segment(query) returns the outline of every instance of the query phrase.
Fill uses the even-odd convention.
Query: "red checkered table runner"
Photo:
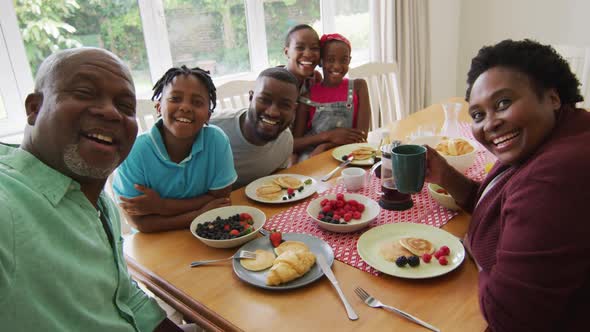
[[[415,205],[406,211],[391,211],[382,209],[379,215],[367,228],[351,233],[336,233],[322,229],[317,224],[305,211],[312,200],[305,201],[268,219],[264,226],[265,229],[271,230],[275,229],[284,233],[304,233],[320,238],[329,244],[334,251],[336,259],[361,270],[377,275],[378,271],[366,264],[359,256],[356,246],[358,239],[367,229],[390,223],[405,222],[411,222],[441,227],[458,213],[440,206],[428,193],[426,184],[421,192],[412,196]],[[485,174],[484,170],[485,164],[493,161],[494,157],[484,149],[479,147],[474,165],[465,172],[471,178],[479,180],[483,178]],[[380,179],[373,176],[369,178],[367,185],[361,190],[356,193],[366,196],[378,202],[381,188]],[[320,197],[330,194],[347,192],[343,185],[337,185],[322,193]],[[472,137],[468,128],[469,124],[462,124],[461,128],[466,137]]]

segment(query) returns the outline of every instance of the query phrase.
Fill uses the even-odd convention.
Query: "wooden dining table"
[[[261,289],[243,282],[234,273],[230,262],[193,268],[188,266],[194,260],[230,257],[236,249],[218,249],[207,246],[193,236],[188,229],[150,234],[138,233],[127,236],[124,242],[124,251],[130,272],[135,279],[143,283],[156,295],[206,330],[229,331],[243,330],[250,331],[425,331],[427,330],[391,312],[369,307],[356,296],[354,289],[360,286],[383,302],[405,311],[437,327],[442,331],[484,331],[487,325],[479,310],[477,281],[478,273],[474,263],[469,257],[455,270],[439,277],[424,279],[404,279],[384,274],[374,275],[335,260],[332,269],[350,303],[359,316],[358,320],[350,321],[337,293],[327,278],[322,278],[304,287],[281,291]],[[445,119],[440,104],[433,105],[392,124],[390,128],[390,137],[403,140],[420,126],[429,125],[439,129]],[[340,164],[328,151],[279,172],[301,174],[318,179]],[[242,188],[231,192],[232,204],[254,206],[263,211],[268,218],[302,202],[278,204],[262,204],[249,199]],[[441,228],[459,237],[465,234],[470,218],[467,213],[461,212]],[[318,192],[308,199],[312,199],[335,184],[337,173],[329,182],[318,181]],[[465,102],[460,121],[469,121]],[[450,101],[463,102],[457,98]]]

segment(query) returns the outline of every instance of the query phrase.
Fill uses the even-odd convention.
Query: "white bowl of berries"
[[[311,201],[307,208],[307,212],[312,219],[317,222],[319,227],[333,232],[342,233],[355,232],[368,226],[380,213],[380,207],[377,202],[365,196],[358,194],[343,193],[326,195]]]
[[[266,220],[265,214],[260,210],[256,208],[248,206],[228,206],[210,210],[200,215],[194,219],[190,226],[190,230],[193,235],[208,246],[216,248],[230,248],[239,246],[255,238],[257,233],[262,227]]]

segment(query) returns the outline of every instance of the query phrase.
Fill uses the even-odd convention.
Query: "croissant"
[[[286,251],[277,257],[267,275],[267,279],[266,281],[267,285],[275,286],[298,278],[302,276],[311,269],[315,262],[315,255],[309,251]]]

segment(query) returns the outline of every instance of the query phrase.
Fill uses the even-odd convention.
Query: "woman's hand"
[[[427,150],[427,163],[426,176],[425,181],[430,183],[434,183],[444,187],[445,180],[445,176],[449,173],[448,171],[451,166],[448,163],[445,158],[441,155],[434,149],[428,145],[424,145]]]
[[[336,145],[342,145],[356,143],[361,143],[366,141],[366,133],[358,129],[350,128],[338,128],[325,132],[326,138],[323,140],[332,143]]]
[[[132,198],[128,198],[121,196],[120,199],[122,201],[119,205],[127,214],[139,216],[144,215],[157,214],[161,214],[159,210],[163,203],[163,201],[159,195],[156,191],[146,187],[136,184],[133,186],[139,191],[143,193],[142,195]]]

